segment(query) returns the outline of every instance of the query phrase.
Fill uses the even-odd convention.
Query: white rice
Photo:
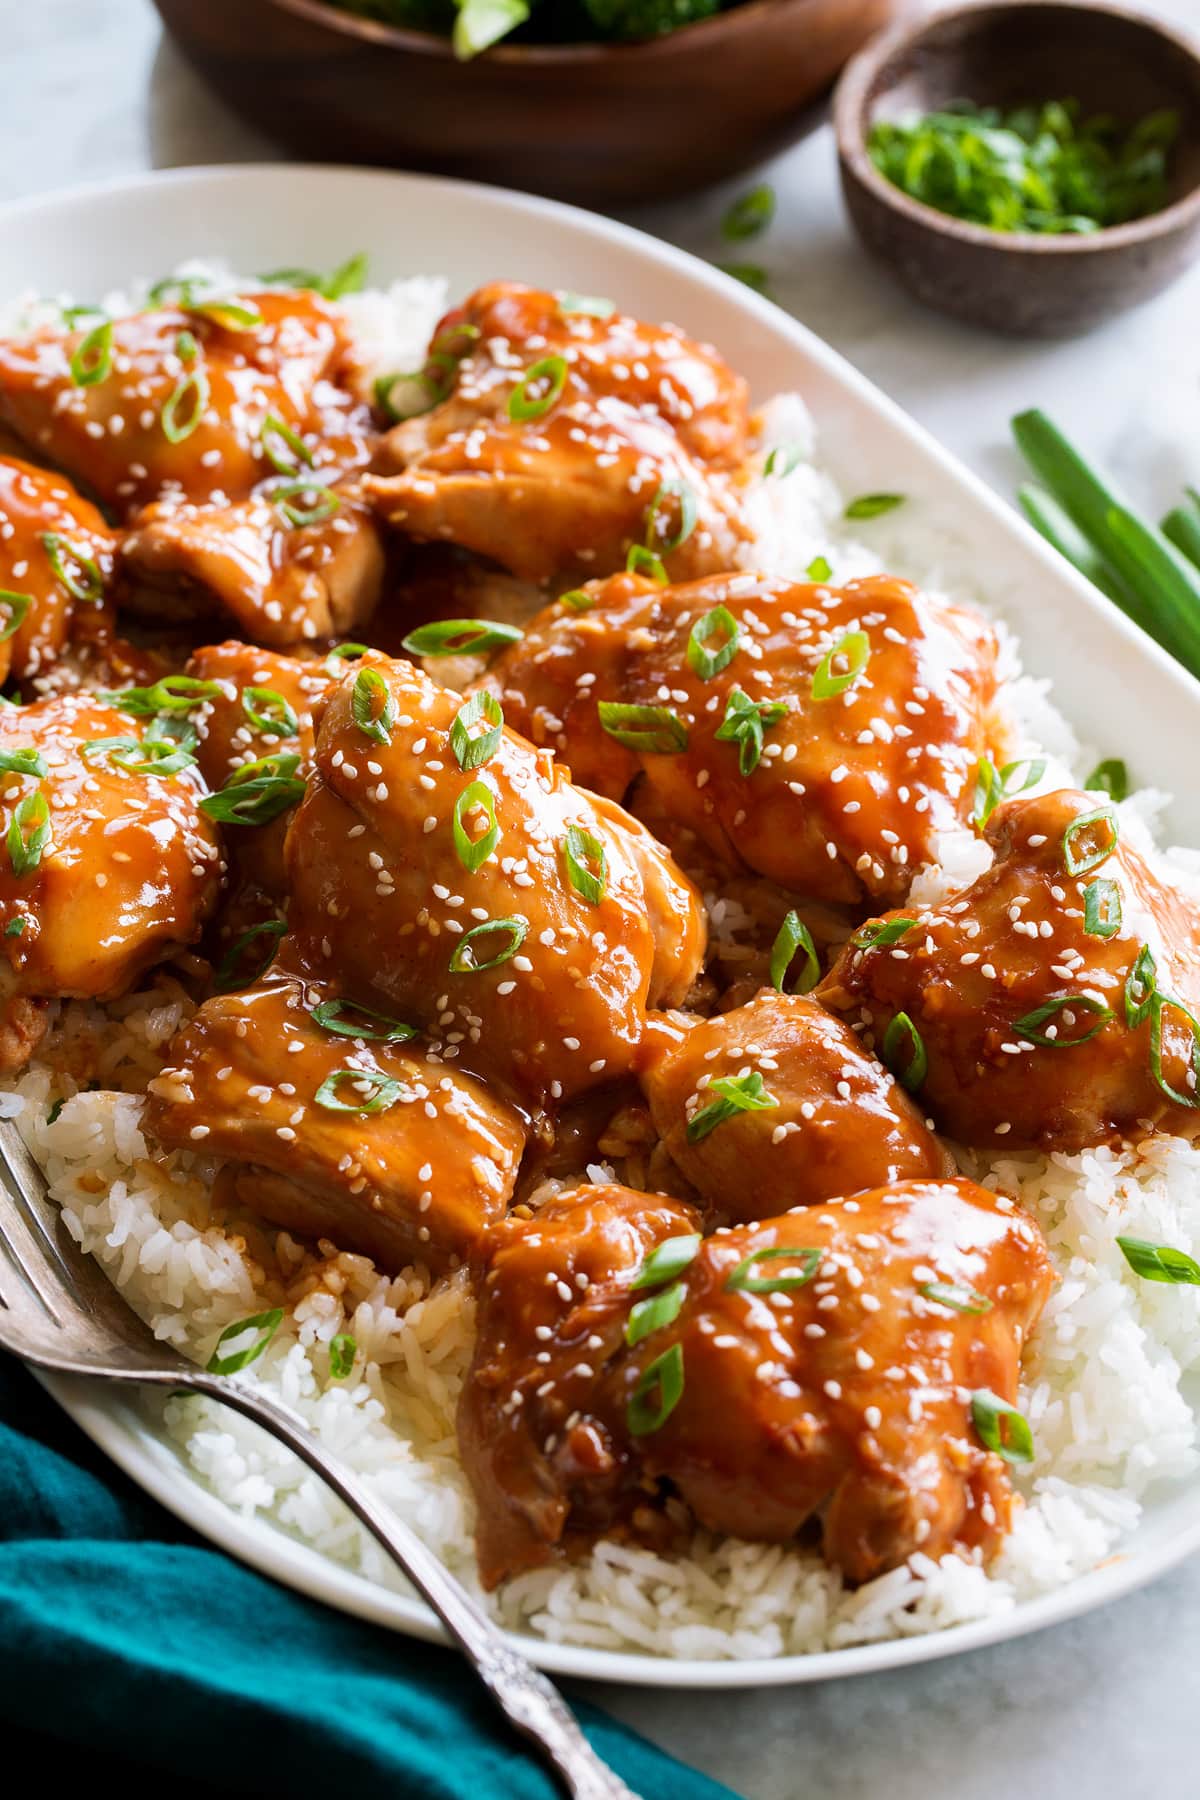
[[[996,1615],[1097,1565],[1134,1529],[1153,1484],[1191,1475],[1198,1466],[1197,1421],[1180,1385],[1200,1360],[1200,1318],[1195,1290],[1138,1281],[1114,1242],[1119,1232],[1171,1244],[1200,1257],[1200,1150],[1163,1136],[1137,1149],[963,1160],[967,1173],[1016,1195],[1045,1230],[1061,1279],[1027,1355],[1021,1404],[1035,1432],[1037,1461],[1017,1478],[1026,1501],[1002,1556],[990,1571],[962,1558],[913,1556],[906,1566],[853,1591],[811,1551],[696,1536],[689,1557],[671,1558],[604,1541],[580,1562],[513,1580],[489,1602],[506,1623],[560,1642],[677,1657],[744,1658],[809,1652],[921,1633]],[[20,1077],[0,1084],[0,1114],[13,1118],[44,1169],[68,1226],[164,1340],[204,1362],[226,1325],[279,1305],[286,1318],[263,1357],[240,1376],[286,1403],[472,1585],[472,1500],[456,1457],[454,1406],[471,1352],[473,1305],[463,1275],[433,1285],[419,1267],[392,1280],[330,1244],[313,1249],[247,1220],[222,1220],[211,1202],[212,1165],[193,1155],[149,1150],[140,1132],[140,1093],[190,1006],[180,986],[166,976],[107,1010],[77,1002],[58,1008],[43,1058]],[[267,1518],[327,1556],[386,1586],[404,1588],[390,1563],[316,1478],[247,1422],[205,1400],[150,1403],[189,1469],[234,1510]],[[841,495],[816,462],[813,425],[799,399],[785,395],[765,409],[764,441],[799,445],[804,457],[790,474],[759,483],[749,502],[757,539],[745,563],[798,576],[818,554],[829,558],[835,582],[879,568],[876,554],[843,535]],[[345,301],[363,352],[364,376],[417,365],[445,298],[444,283],[420,277]],[[1005,638],[1006,697],[1023,753],[1047,755],[1044,788],[1079,782],[1093,760],[1052,705],[1046,683],[1021,675],[1015,644]],[[966,563],[918,521],[890,538],[889,565],[927,585],[970,592]],[[1123,830],[1168,873],[1200,897],[1200,853],[1153,851],[1153,830],[1165,797],[1147,790],[1123,804]],[[978,873],[988,855],[971,832],[944,841],[939,866],[921,873],[913,899],[932,900]],[[327,1345],[347,1331],[361,1352],[351,1381],[330,1380]],[[10,311],[8,325],[54,315],[53,306],[25,295]],[[737,931],[739,903],[718,901],[718,929]],[[53,1124],[46,1120],[55,1094],[69,1096]],[[108,297],[117,312],[131,296]]]

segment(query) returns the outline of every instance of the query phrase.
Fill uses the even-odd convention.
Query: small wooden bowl
[[[844,197],[862,241],[919,299],[958,318],[1008,334],[1051,337],[1076,334],[1167,286],[1200,250],[1200,50],[1181,35],[1117,4],[1068,4],[1061,0],[1010,0],[956,7],[911,28],[899,27],[865,49],[847,68],[836,91],[834,117]],[[1079,100],[1085,115],[1109,113],[1128,126],[1161,107],[1179,110],[1182,125],[1173,157],[1171,201],[1161,212],[1089,235],[1003,233],[959,221],[911,199],[876,171],[865,146],[873,122],[938,108],[958,99],[1005,107],[1069,97]]]
[[[614,205],[672,196],[745,170],[800,136],[812,120],[806,110],[866,39],[905,12],[910,0],[752,0],[660,38],[624,45],[504,45],[460,63],[444,37],[381,25],[315,0],[154,0],[160,15],[185,55],[235,110],[298,155],[341,162],[362,161],[470,177],[590,204]]]

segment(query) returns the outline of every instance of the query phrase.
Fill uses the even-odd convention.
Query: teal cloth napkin
[[[321,1791],[442,1800],[554,1800],[559,1790],[509,1733],[454,1654],[369,1626],[287,1591],[205,1545],[107,1463],[18,1363],[0,1354],[0,1706],[7,1768],[24,1768],[21,1752],[52,1740],[60,1777],[78,1768],[102,1783],[103,1773],[161,1771],[173,1780],[169,1793]],[[672,1759],[588,1703],[572,1699],[592,1744],[643,1800],[732,1800],[728,1790]]]

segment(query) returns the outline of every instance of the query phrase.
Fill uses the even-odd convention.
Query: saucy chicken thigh
[[[588,591],[590,610],[565,622],[559,605],[533,619],[521,644],[501,654],[486,677],[487,688],[505,694],[515,724],[566,757],[583,780],[598,779],[620,798],[622,778],[640,770],[658,812],[689,828],[728,863],[745,865],[791,891],[834,904],[903,898],[919,865],[935,859],[939,833],[965,827],[977,761],[991,743],[997,645],[993,631],[978,617],[890,578],[872,577],[837,588],[726,574],[708,581],[633,593],[622,579]],[[613,737],[635,760],[601,754],[599,731]]]
[[[453,542],[532,582],[603,575],[622,567],[632,546],[643,544],[679,579],[727,568],[745,529],[738,516],[737,483],[747,456],[746,386],[715,353],[670,326],[649,326],[603,305],[500,281],[482,288],[444,318],[434,336],[417,406],[440,402],[395,426],[384,441],[366,486],[383,518],[415,539]]]
[[[1165,887],[1121,836],[1117,809],[1079,792],[1061,791],[997,806],[985,828],[996,862],[969,888],[940,904],[869,922],[851,941],[817,993],[822,1002],[845,1015],[891,1060],[942,1128],[965,1143],[1068,1151],[1160,1128],[1191,1137],[1200,1129],[1200,937],[1193,909],[1178,891]]]
[[[356,1010],[321,990],[282,972],[268,974],[247,991],[209,998],[171,1048],[172,1063],[151,1083],[147,1123],[162,1142],[230,1158],[237,1200],[274,1223],[370,1256],[393,1272],[415,1260],[439,1271],[461,1260],[488,1224],[501,1217],[514,1183],[526,1135],[518,1115],[471,1078],[433,1055],[404,1023]]]
[[[111,630],[112,614],[105,597],[111,578],[115,539],[98,509],[76,492],[65,478],[15,458],[0,456],[0,682],[39,674],[58,660],[70,640],[96,644]]]
[[[767,990],[745,1005],[705,1021],[674,1013],[656,1022],[663,1047],[641,1076],[656,1130],[675,1164],[723,1222],[750,1221],[908,1177],[949,1175],[954,1166],[903,1089],[845,1025],[810,998]]]
[[[0,827],[5,847],[0,856],[0,1067],[18,1068],[37,1045],[48,1000],[59,997],[114,998],[127,990],[152,965],[198,937],[217,900],[223,867],[218,834],[198,806],[203,792],[189,767],[172,767],[181,757],[175,740],[150,742],[124,714],[80,694],[19,706],[0,706]]]
[[[468,1066],[485,1071],[536,1108],[615,1080],[637,1067],[650,1006],[679,1004],[703,961],[704,931],[697,895],[648,833],[572,785],[554,763],[504,727],[500,710],[441,689],[410,665],[371,656],[332,694],[318,720],[314,776],[288,834],[289,922],[301,965],[319,980],[333,973],[355,999],[386,1006],[433,1035]]]
[[[347,354],[348,336],[340,314],[314,294],[263,292],[231,297],[183,279],[170,285],[173,303],[73,330],[45,328],[25,337],[0,341],[0,419],[37,455],[53,463],[127,520],[144,504],[173,499],[226,505],[244,498],[290,454],[291,475],[323,480],[367,460],[371,427],[365,407],[336,382]]]
[[[460,1409],[460,1445],[480,1508],[480,1575],[487,1586],[618,1525],[652,1537],[656,1483],[682,1498],[697,1521],[713,1530],[782,1543],[819,1518],[826,1557],[854,1581],[868,1580],[920,1549],[934,1559],[957,1546],[988,1555],[1006,1531],[1012,1497],[1003,1456],[982,1444],[972,1423],[976,1404],[1003,1410],[1015,1397],[1020,1352],[1054,1283],[1041,1233],[1012,1203],[964,1180],[904,1182],[701,1238],[695,1213],[676,1201],[606,1186],[562,1194],[526,1225],[507,1220],[483,1239],[478,1348]]]

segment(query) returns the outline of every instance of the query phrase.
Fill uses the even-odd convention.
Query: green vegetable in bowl
[[[1067,99],[1003,111],[963,101],[941,111],[873,124],[866,147],[878,171],[909,196],[950,216],[1002,232],[1090,233],[1159,211],[1169,199],[1169,157],[1179,131],[1179,114],[1169,110],[1154,112],[1127,128],[1106,114],[1081,119],[1078,103]]]
[[[345,11],[403,29],[429,32],[451,38],[457,57],[468,60],[519,29],[521,42],[560,43],[649,40],[710,17],[737,0],[330,0]]]

